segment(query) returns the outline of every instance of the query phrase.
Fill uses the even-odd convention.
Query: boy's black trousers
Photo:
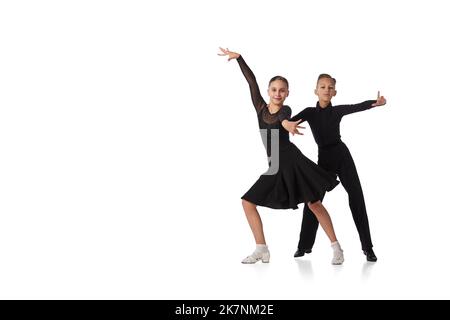
[[[348,194],[350,207],[355,225],[359,234],[360,239],[363,251],[373,247],[371,240],[369,225],[365,204],[362,188],[360,182],[354,162],[349,150],[342,141],[337,144],[319,149],[318,165],[328,171],[337,174],[341,183]],[[307,204],[304,205],[303,217],[298,248],[303,250],[312,249],[314,244],[319,223],[315,216],[309,208]]]

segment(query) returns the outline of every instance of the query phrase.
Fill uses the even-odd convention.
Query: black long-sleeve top
[[[284,120],[288,120],[291,116],[291,107],[284,105],[275,113],[270,113],[267,104],[261,95],[257,81],[255,76],[242,57],[241,55],[237,60],[240,67],[249,85],[253,104],[257,113],[259,128],[262,129],[267,129],[267,135],[265,139],[262,132],[261,132],[265,148],[269,157],[271,154],[271,141],[272,129],[278,130],[279,136],[279,146],[281,150],[292,144],[289,139],[289,132],[282,127],[281,122]]]
[[[340,123],[343,116],[353,113],[370,109],[377,100],[369,100],[358,104],[333,106],[330,103],[326,108],[321,108],[318,101],[315,108],[311,107],[303,110],[292,118],[291,121],[297,121],[301,119],[308,122],[310,126],[315,140],[319,148],[325,148],[336,145],[341,142],[340,129]]]

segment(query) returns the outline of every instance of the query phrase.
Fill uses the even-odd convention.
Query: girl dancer
[[[302,154],[296,146],[289,141],[289,133],[284,127],[291,115],[291,108],[283,104],[289,93],[288,81],[280,76],[273,77],[269,83],[268,93],[270,103],[266,103],[261,95],[255,76],[239,53],[232,52],[227,49],[220,48],[222,56],[228,56],[228,61],[236,59],[249,85],[252,101],[256,111],[261,132],[269,160],[269,170],[258,179],[255,183],[242,197],[242,205],[256,243],[256,250],[241,262],[251,264],[260,260],[265,263],[269,262],[270,255],[265,239],[262,222],[257,209],[257,205],[277,209],[297,209],[299,203],[306,203],[314,214],[330,240],[333,251],[332,264],[342,264],[344,260],[343,252],[336,237],[330,216],[320,200],[326,191],[330,191],[339,183],[334,175],[328,173]],[[293,132],[299,134],[298,128],[302,128],[298,125]]]

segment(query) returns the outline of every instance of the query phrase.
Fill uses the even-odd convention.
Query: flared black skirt
[[[321,199],[326,192],[330,191],[339,184],[335,174],[327,172],[305,156],[302,153],[294,144],[291,143],[280,150],[279,164],[279,168],[275,175],[262,175],[246,193],[241,198],[259,206],[263,206],[275,209],[298,209],[298,204],[303,203],[314,202]]]

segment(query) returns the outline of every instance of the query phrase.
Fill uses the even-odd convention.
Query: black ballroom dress
[[[289,106],[283,106],[278,112],[271,114],[266,103],[260,93],[256,78],[241,56],[237,60],[250,88],[252,101],[257,113],[259,126],[269,160],[269,170],[258,179],[254,184],[241,198],[257,205],[277,209],[298,209],[298,204],[312,202],[322,199],[326,191],[330,191],[339,184],[335,174],[330,173],[321,168],[303,154],[289,139],[289,132],[280,124],[284,120],[289,120],[291,116],[291,110]]]

